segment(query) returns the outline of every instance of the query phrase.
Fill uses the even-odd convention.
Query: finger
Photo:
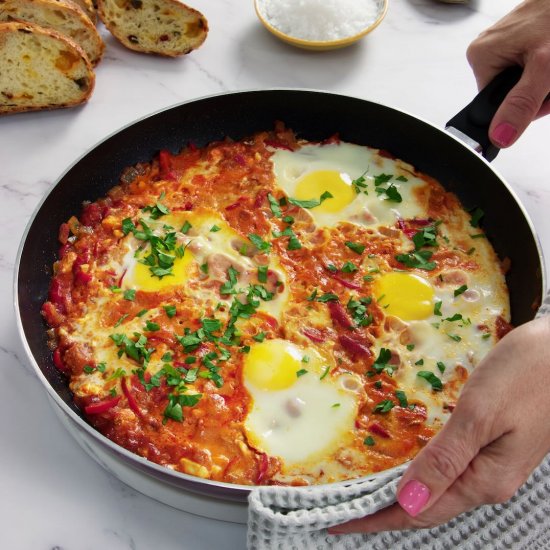
[[[392,530],[401,530],[411,528],[415,525],[416,520],[410,516],[396,503],[369,516],[351,521],[335,526],[329,528],[327,533],[334,535],[352,533],[368,533]]]
[[[513,144],[521,135],[527,127],[537,116],[550,89],[550,49],[549,50],[534,54],[525,66],[522,77],[518,83],[508,94],[494,116],[489,129],[489,136],[491,140],[497,147],[504,148]]]
[[[369,516],[332,527],[328,530],[329,534],[361,533],[370,533],[383,531],[425,528],[433,527],[446,522],[458,515],[482,504],[505,502],[511,498],[527,477],[531,464],[512,463],[509,458],[517,448],[517,439],[507,434],[483,449],[468,466],[464,472],[431,507],[415,517],[410,517],[397,503]]]
[[[478,422],[478,409],[475,405],[478,401],[474,391],[472,396],[465,392],[448,421],[442,429],[422,450],[412,462],[400,482],[397,489],[397,501],[410,516],[414,517],[434,504],[449,487],[459,478],[482,447],[494,440],[497,436],[493,437],[487,430],[492,424],[484,422]]]

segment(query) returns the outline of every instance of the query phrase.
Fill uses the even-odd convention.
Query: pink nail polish
[[[411,480],[403,487],[398,496],[397,499],[400,505],[410,516],[414,517],[419,514],[426,504],[430,497],[430,492],[427,486],[420,482],[415,480]]]
[[[517,133],[517,129],[508,123],[501,123],[494,129],[491,136],[495,143],[501,147],[506,147],[510,145],[516,137]]]

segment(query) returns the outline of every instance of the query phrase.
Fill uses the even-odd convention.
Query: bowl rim
[[[383,21],[388,9],[388,0],[382,0],[382,8],[378,10],[377,18],[360,32],[343,38],[332,40],[311,40],[299,38],[284,33],[275,27],[270,23],[262,12],[260,5],[263,0],[254,0],[254,6],[258,18],[265,28],[278,38],[288,43],[299,47],[313,49],[328,49],[337,48],[349,45],[356,42],[375,29]]]

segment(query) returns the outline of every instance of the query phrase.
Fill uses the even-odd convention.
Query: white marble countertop
[[[515,0],[471,0],[467,6],[441,4],[432,0],[391,0],[387,17],[375,31],[359,44],[339,51],[319,53],[295,49],[276,40],[256,20],[252,0],[188,0],[210,20],[210,34],[202,48],[180,59],[162,59],[126,51],[102,28],[107,46],[105,58],[97,68],[96,90],[88,105],[80,108],[9,116],[0,119],[0,227],[4,237],[0,239],[1,316],[0,323],[0,547],[7,549],[119,550],[245,548],[246,532],[243,525],[205,519],[169,507],[140,494],[108,474],[77,446],[55,417],[43,389],[26,358],[16,330],[12,284],[17,249],[27,223],[38,202],[69,165],[101,139],[135,119],[184,100],[230,90],[273,87],[301,87],[321,89],[357,96],[399,108],[441,126],[475,95],[475,82],[465,59],[466,46],[478,33],[516,5]],[[512,149],[502,152],[493,165],[517,192],[536,226],[548,261],[550,254],[550,168],[548,162],[550,123],[549,117],[535,123]]]

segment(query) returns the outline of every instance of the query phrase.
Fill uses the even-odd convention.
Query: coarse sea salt
[[[342,39],[358,34],[375,21],[379,12],[380,0],[259,0],[261,13],[272,27],[289,36],[300,39],[314,41],[330,41]]]

